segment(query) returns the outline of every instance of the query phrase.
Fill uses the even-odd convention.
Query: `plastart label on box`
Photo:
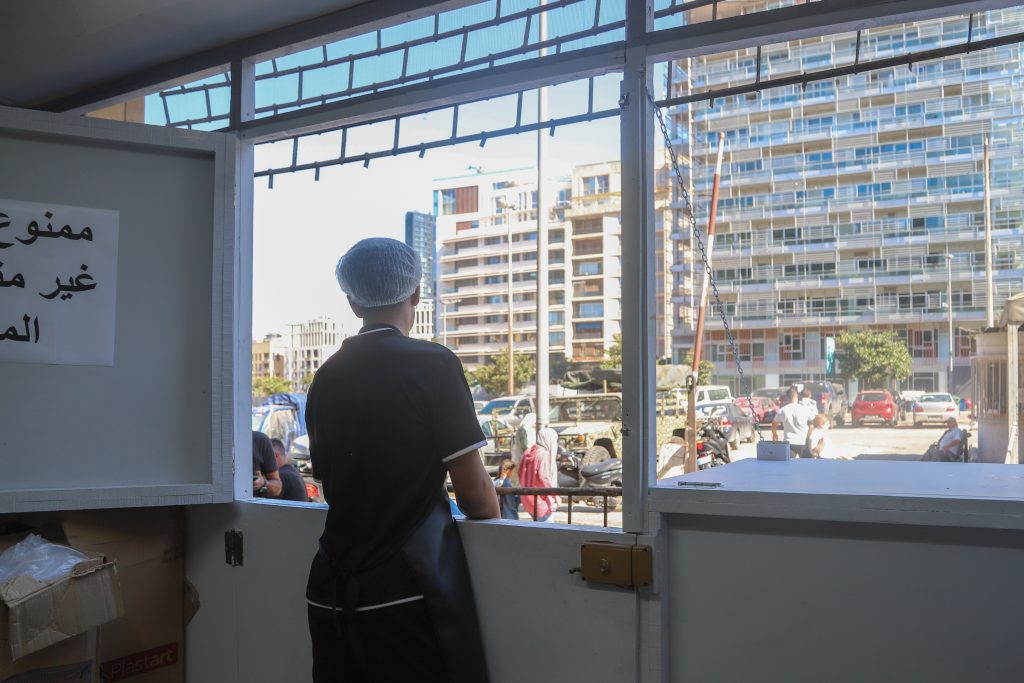
[[[176,664],[179,657],[179,644],[175,642],[169,644],[106,662],[101,665],[101,672],[105,681],[114,682]]]

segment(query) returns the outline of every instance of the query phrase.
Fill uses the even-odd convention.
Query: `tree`
[[[279,377],[273,377],[253,378],[252,383],[252,393],[254,397],[266,397],[278,393],[289,392],[292,388],[292,383]]]
[[[621,368],[622,362],[622,337],[620,333],[613,334],[613,344],[607,348],[607,358],[601,364],[601,368],[612,369],[616,369]]]
[[[861,331],[863,332],[844,333],[837,338],[838,345],[841,349],[837,356],[841,375],[846,379],[858,379],[868,385],[887,386],[890,382],[906,380],[911,374],[911,359],[906,344],[889,332],[875,331]]]
[[[698,370],[698,385],[702,385],[709,384],[711,376],[716,368],[714,363],[706,359],[701,359]],[[683,363],[692,367],[693,359],[693,351],[692,349],[686,353],[683,359]]]
[[[492,396],[502,395],[507,392],[508,376],[508,359],[507,354],[499,354],[491,357],[487,363],[471,373],[478,383]],[[535,365],[534,358],[527,354],[514,354],[514,360],[513,373],[516,387],[521,387],[526,384],[535,376]]]

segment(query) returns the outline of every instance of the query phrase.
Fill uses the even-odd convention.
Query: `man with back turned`
[[[329,512],[307,585],[308,616],[313,648],[314,683],[341,681],[461,681],[483,683],[488,680],[467,566],[444,487],[449,475],[461,510],[470,518],[482,519],[500,516],[494,488],[478,452],[485,443],[459,359],[442,345],[408,338],[419,299],[420,261],[413,249],[393,239],[369,238],[359,242],[339,260],[335,273],[353,311],[365,324],[318,370],[308,393],[306,418],[314,477],[322,481]]]

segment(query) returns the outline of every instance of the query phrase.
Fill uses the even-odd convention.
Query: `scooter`
[[[559,449],[558,470],[558,486],[564,488],[622,487],[622,460],[615,457],[581,466],[583,458],[563,449]],[[604,499],[600,496],[592,496],[585,500],[586,504],[597,507],[604,506]],[[619,504],[619,497],[608,497],[608,510],[616,510]]]
[[[703,470],[708,468],[731,463],[728,440],[717,420],[712,419],[707,421],[698,429],[696,445],[698,470]]]

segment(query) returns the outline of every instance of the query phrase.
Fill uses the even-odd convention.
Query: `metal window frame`
[[[254,120],[255,62],[274,54],[284,54],[332,39],[472,4],[466,0],[428,3],[399,0],[388,3],[369,3],[162,65],[44,104],[43,109],[80,112],[151,91],[155,85],[187,80],[190,74],[229,63],[231,72],[230,128],[239,136],[239,171],[252,173],[253,144],[480,99],[621,70],[621,175],[636,181],[622,184],[623,247],[623,372],[639,380],[625,383],[623,395],[623,432],[629,448],[649,456],[625,458],[623,533],[650,533],[658,523],[648,513],[648,493],[654,480],[655,418],[653,405],[655,322],[653,175],[654,128],[653,110],[644,90],[653,87],[653,67],[657,62],[900,23],[1016,6],[1020,0],[830,0],[710,21],[697,25],[653,31],[653,0],[628,0],[626,22],[626,40],[565,54],[552,55],[518,63]],[[239,297],[251,299],[251,231],[239,247]],[[243,219],[251,222],[252,188],[248,186],[237,207]],[[235,386],[243,398],[245,387]]]

